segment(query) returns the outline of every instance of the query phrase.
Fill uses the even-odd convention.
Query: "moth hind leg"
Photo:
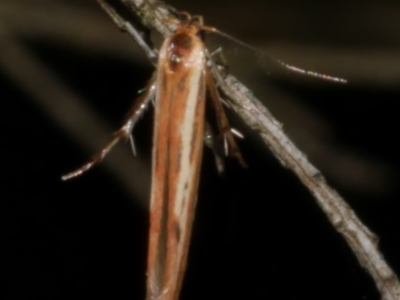
[[[224,154],[218,142],[217,134],[216,136],[215,131],[209,122],[206,122],[205,127],[204,138],[204,142],[207,147],[211,149],[214,155],[214,157],[217,169],[219,174],[223,174],[225,166],[224,163]]]
[[[132,151],[135,153],[135,147],[134,149],[133,139],[131,135],[133,128],[139,118],[143,113],[154,96],[155,90],[155,82],[154,78],[153,78],[140,96],[135,102],[131,110],[128,115],[126,120],[121,128],[113,134],[113,139],[98,153],[92,157],[90,161],[78,169],[63,176],[60,178],[64,181],[68,180],[72,178],[77,177],[81,175],[103,160],[115,145],[121,140],[127,141],[129,139],[131,142]]]
[[[218,127],[221,133],[222,142],[225,154],[229,154],[237,159],[242,166],[246,168],[247,165],[243,158],[237,145],[229,124],[229,122],[221,103],[219,94],[212,75],[209,69],[210,68],[206,68],[205,77],[206,75],[206,81],[215,112],[217,117],[217,121]]]

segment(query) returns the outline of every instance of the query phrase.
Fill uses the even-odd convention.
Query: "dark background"
[[[1,148],[2,166],[0,176],[0,271],[1,299],[56,299],[89,298],[144,299],[148,217],[147,213],[153,110],[149,110],[134,131],[138,154],[133,158],[127,145],[122,145],[102,164],[81,177],[64,183],[59,177],[82,164],[105,143],[123,119],[137,93],[151,76],[153,68],[127,34],[121,34],[95,1],[2,0],[0,4],[0,34]],[[224,48],[232,72],[247,83],[280,121],[289,135],[314,164],[325,174],[329,183],[345,198],[360,218],[380,239],[380,249],[388,263],[398,274],[400,270],[399,170],[398,111],[400,68],[398,20],[400,5],[398,1],[331,1],[317,4],[313,1],[189,1],[168,2],[179,10],[203,15],[207,24],[219,28],[280,59],[299,66],[347,78],[349,84],[343,85],[278,72],[268,75],[251,53],[237,53],[235,46]],[[205,149],[194,230],[187,272],[181,299],[380,299],[379,295],[371,278],[361,267],[342,237],[335,232],[309,193],[291,172],[283,168],[260,141],[233,113],[229,113],[233,126],[246,135],[238,143],[250,168],[244,170],[232,159],[226,159],[226,172],[222,177],[217,174],[211,152]]]

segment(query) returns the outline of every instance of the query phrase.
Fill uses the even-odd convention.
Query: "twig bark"
[[[221,89],[230,100],[233,108],[244,121],[254,130],[258,132],[264,142],[285,167],[291,169],[311,192],[335,229],[343,236],[361,264],[370,274],[374,280],[378,289],[382,295],[382,299],[391,300],[400,299],[400,284],[397,277],[378,250],[378,239],[358,218],[354,212],[339,194],[327,184],[319,170],[315,168],[285,134],[282,129],[282,124],[276,120],[264,106],[253,96],[252,92],[234,77],[230,75],[223,79],[216,70],[212,70],[219,84]],[[140,18],[143,24],[157,31],[165,37],[169,35],[174,29],[177,21],[168,6],[156,0],[120,0],[130,11]],[[104,6],[106,2],[102,0],[97,0]],[[120,19],[117,25],[121,26]],[[114,15],[113,20],[117,19]]]

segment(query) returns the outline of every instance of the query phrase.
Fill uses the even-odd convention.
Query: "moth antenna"
[[[314,77],[324,80],[336,82],[341,83],[347,83],[347,80],[342,78],[316,72],[309,70],[303,69],[287,63],[274,57],[266,52],[261,52],[255,48],[232,36],[224,32],[220,31],[213,27],[202,26],[202,30],[213,32],[233,41],[238,44],[251,51],[260,58],[264,58],[275,63],[288,70],[292,72],[307,76]]]

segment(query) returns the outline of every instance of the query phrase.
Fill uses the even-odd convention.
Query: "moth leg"
[[[242,156],[234,138],[230,127],[228,119],[225,113],[221,103],[219,94],[213,77],[208,67],[206,67],[205,75],[207,84],[213,104],[217,118],[218,127],[222,134],[224,141],[223,141],[226,154],[229,146],[230,154],[238,159],[239,163],[244,167],[248,167]]]
[[[178,18],[190,24],[196,23],[200,25],[202,29],[204,23],[203,18],[203,16],[199,15],[192,15],[189,13],[185,11],[181,11],[177,13]]]
[[[219,174],[222,174],[224,170],[224,156],[221,150],[221,148],[218,142],[217,137],[210,123],[206,122],[205,127],[204,138],[204,142],[207,147],[211,149],[214,155],[216,166]]]
[[[210,68],[216,68],[218,71],[221,77],[224,78],[227,76],[229,67],[227,63],[226,59],[223,53],[222,47],[220,47],[215,50],[212,53],[208,54],[209,58],[207,61],[207,66]],[[222,98],[219,99],[226,107],[231,108],[231,105],[226,101]],[[219,57],[218,58],[218,62],[211,59],[215,56]],[[243,137],[240,133],[238,137]],[[232,131],[233,135],[234,134],[236,133]]]
[[[62,180],[68,180],[75,177],[79,176],[88,170],[93,166],[98,163],[100,163],[116,144],[121,140],[131,140],[131,145],[133,145],[133,138],[131,137],[131,133],[135,124],[148,106],[155,93],[155,81],[154,76],[145,89],[139,97],[135,102],[133,106],[128,115],[126,120],[121,128],[113,134],[113,139],[98,153],[92,157],[90,161],[78,169],[63,176],[62,175]]]
[[[225,57],[223,53],[222,47],[218,47],[218,48],[214,50],[214,51],[210,53],[210,57],[217,57],[218,61],[213,62],[218,66],[222,68],[222,70],[226,71],[227,70],[229,66]]]

